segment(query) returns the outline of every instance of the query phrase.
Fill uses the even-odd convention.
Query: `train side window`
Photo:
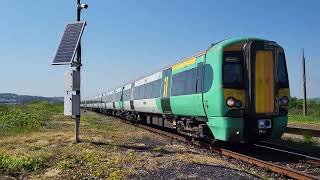
[[[198,63],[197,70],[196,85],[196,93],[202,93],[203,89],[203,71],[204,71],[203,67],[204,67],[202,62],[200,63]]]
[[[134,99],[137,100],[139,99],[140,93],[140,86],[136,86],[138,87],[135,87],[134,92]]]
[[[172,87],[171,92],[173,97],[174,96],[183,95],[185,92],[186,81],[187,77],[187,73],[185,71],[183,72],[178,73],[174,75],[173,74],[172,81]]]
[[[122,101],[125,101],[126,99],[126,90],[123,90],[122,95]]]
[[[209,91],[213,83],[213,70],[211,66],[212,65],[206,64],[204,67],[204,78],[203,89],[203,93],[205,93]]]
[[[128,91],[130,90],[124,90],[123,93],[123,101],[128,101]]]
[[[152,91],[151,87],[152,89],[151,83],[146,83],[145,86],[145,94],[144,98],[147,99],[149,99],[151,96]]]
[[[130,101],[130,93],[131,89],[127,89],[126,92],[126,101]]]
[[[151,97],[153,98],[157,98],[160,97],[161,85],[161,80],[159,79],[157,80],[152,82],[152,93]]]
[[[187,76],[186,79],[185,91],[184,94],[194,94],[196,90],[196,76],[195,72],[196,72],[195,70],[197,69],[193,68],[186,71]]]
[[[140,94],[139,99],[144,99],[145,97],[145,85],[141,85],[140,88]]]

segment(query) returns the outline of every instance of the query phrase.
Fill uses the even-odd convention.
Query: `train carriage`
[[[206,50],[194,56],[185,59],[169,67],[114,90],[113,108],[106,106],[108,110],[122,112],[116,114],[127,119],[136,119],[143,123],[152,124],[174,129],[183,134],[198,138],[211,138],[224,141],[247,141],[281,137],[287,125],[287,111],[289,92],[289,86],[285,55],[283,48],[275,42],[261,39],[241,37],[224,40],[213,45]]]

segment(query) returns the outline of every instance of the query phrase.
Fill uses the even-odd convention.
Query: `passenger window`
[[[160,97],[161,80],[159,80],[161,79],[157,80],[153,82],[152,83],[152,96],[151,94],[152,98],[156,98]]]
[[[134,94],[134,98],[135,100],[139,100],[140,92],[140,86],[136,87],[135,86]]]
[[[184,94],[194,94],[196,91],[196,79],[195,68],[191,69],[186,71],[187,75],[186,82],[185,90]]]
[[[196,87],[196,93],[202,93],[203,87],[203,70],[204,72],[203,67],[203,63],[199,63],[197,67],[197,72]]]
[[[205,67],[204,70],[204,75],[205,73],[204,78],[203,93],[205,93],[209,91],[213,83],[213,70],[211,66],[212,65],[207,64],[203,67]]]
[[[172,80],[172,96],[174,96],[183,95],[185,91],[185,83],[187,78],[187,74],[184,70],[184,72],[181,72],[177,74],[173,75]]]
[[[139,99],[144,99],[145,97],[145,85],[141,85],[140,88],[140,94]]]

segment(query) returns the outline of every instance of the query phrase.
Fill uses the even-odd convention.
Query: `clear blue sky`
[[[292,95],[301,97],[302,93],[301,79],[301,47],[305,48],[307,64],[308,91],[309,97],[320,97],[320,20],[320,0],[297,1],[291,0],[270,0],[266,1],[246,0],[236,1],[198,0],[87,0],[90,8],[81,14],[88,23],[83,39],[83,59],[82,90],[83,96],[90,96],[107,90],[111,88],[172,63],[181,58],[195,53],[206,48],[212,43],[229,37],[242,36],[248,36],[265,38],[276,41],[285,48],[287,56]],[[13,92],[21,94],[52,96],[63,96],[63,75],[66,67],[50,65],[66,23],[74,21],[75,17],[75,0],[32,0],[27,1],[17,0],[1,0],[0,20],[1,24],[0,33],[0,92]]]

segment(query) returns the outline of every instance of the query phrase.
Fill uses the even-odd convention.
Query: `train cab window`
[[[287,70],[286,65],[285,56],[283,52],[282,52],[278,54],[277,67],[277,78],[276,78],[278,85],[282,88],[288,88],[289,86]]]
[[[223,83],[224,87],[235,88],[242,88],[243,86],[243,56],[242,51],[225,51],[223,55]]]

